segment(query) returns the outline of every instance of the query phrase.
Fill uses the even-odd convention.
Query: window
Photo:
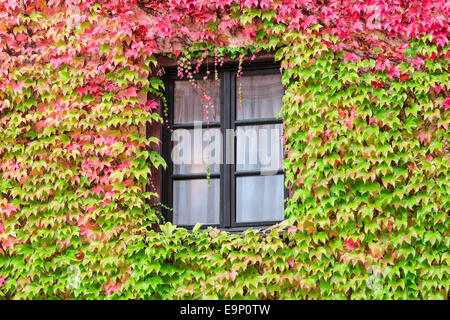
[[[282,136],[282,119],[278,117],[282,103],[283,90],[279,67],[272,64],[244,68],[242,76],[237,78],[237,68],[228,67],[219,72],[219,82],[212,79],[204,80],[202,75],[196,81],[196,89],[188,80],[178,80],[175,73],[168,73],[166,83],[168,110],[166,117],[170,128],[165,127],[163,141],[164,153],[169,165],[163,176],[163,203],[174,210],[166,212],[166,217],[175,224],[186,227],[191,227],[198,223],[215,226],[226,229],[236,229],[257,226],[267,226],[283,220],[285,191],[284,184],[284,174],[282,170],[283,147]]]

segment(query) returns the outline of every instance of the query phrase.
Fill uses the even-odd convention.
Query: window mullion
[[[165,123],[163,126],[163,153],[167,162],[167,168],[163,172],[162,186],[163,190],[162,202],[165,204],[166,208],[162,208],[164,215],[167,221],[173,222],[173,212],[170,210],[165,209],[173,207],[173,182],[172,178],[173,170],[173,165],[171,157],[172,144],[171,137],[171,133],[169,128]],[[166,84],[167,95],[169,108],[168,109],[167,114],[163,115],[168,122],[169,126],[173,123],[174,95],[174,81],[166,81],[165,86]]]
[[[221,176],[221,226],[224,227],[231,227],[231,203],[230,199],[231,183],[231,166],[227,162],[227,153],[229,141],[226,133],[232,123],[230,111],[230,97],[231,91],[230,84],[230,72],[224,72],[223,75],[221,85],[221,101],[222,105],[221,112],[221,129],[223,140],[223,150],[222,155]]]
[[[230,93],[229,97],[230,101],[230,106],[229,110],[230,116],[230,128],[233,133],[231,136],[232,141],[229,149],[232,153],[231,157],[232,161],[230,165],[230,221],[230,226],[234,226],[236,222],[236,181],[235,177],[236,163],[236,136],[235,134],[236,130],[236,126],[235,122],[236,118],[236,72],[230,72]]]

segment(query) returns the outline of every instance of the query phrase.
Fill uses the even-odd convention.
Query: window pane
[[[211,173],[219,173],[220,169],[222,150],[222,136],[219,128],[199,128],[197,129],[176,129],[172,134],[173,147],[171,157],[173,164],[173,168],[174,174],[205,173],[207,172],[208,164]]]
[[[241,177],[236,177],[236,222],[252,222],[275,221],[281,221],[284,217],[283,213],[284,209],[283,205],[284,191],[283,182],[284,178],[283,175],[276,175],[272,176],[263,176]]]
[[[193,179],[191,180],[177,180],[173,182],[173,223],[177,225],[195,225],[196,223],[213,224],[219,224],[220,200],[220,179],[210,179],[210,186],[208,186],[208,181],[205,179]]]
[[[243,119],[266,118],[275,118],[281,108],[282,104],[283,89],[281,79],[281,74],[274,74],[270,75],[244,76],[237,79],[237,89],[241,85],[242,95],[241,93],[242,101],[241,108],[239,108],[239,94],[236,95],[236,117],[238,120]]]
[[[188,81],[175,81],[174,108],[174,123],[188,123],[196,121],[201,121],[205,122],[210,121],[219,121],[220,119],[219,105],[220,97],[220,81],[210,80],[197,80],[198,88],[194,88],[192,84]],[[208,97],[211,98],[211,102],[205,101],[205,96],[201,92],[205,92]],[[205,109],[202,105],[202,99],[204,103]]]
[[[283,144],[281,139],[282,137],[282,124],[274,124],[272,125],[244,126],[239,126],[236,130],[236,139],[237,143],[236,150],[236,168],[238,171],[245,170],[277,170],[282,168],[282,164]]]

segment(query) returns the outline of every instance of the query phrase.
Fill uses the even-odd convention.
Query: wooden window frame
[[[173,164],[171,158],[173,143],[171,139],[171,130],[180,129],[194,129],[194,123],[173,124],[174,102],[174,83],[179,80],[176,68],[167,68],[164,76],[165,94],[167,105],[167,112],[163,117],[164,121],[162,138],[163,150],[163,156],[169,166],[163,171],[162,180],[162,190],[163,216],[168,221],[173,222],[172,210],[167,208],[173,208],[173,180],[205,179],[208,174],[173,174]],[[260,221],[240,223],[236,221],[236,177],[247,176],[262,176],[260,170],[236,172],[236,135],[234,135],[233,147],[234,157],[233,164],[221,163],[220,168],[220,173],[211,173],[210,178],[220,178],[220,203],[219,224],[203,224],[202,229],[211,226],[224,230],[235,232],[257,227],[268,227],[281,221]],[[212,121],[202,124],[202,128],[220,128],[223,139],[222,159],[226,159],[226,147],[228,143],[225,130],[232,129],[234,133],[238,126],[255,125],[282,124],[283,118],[265,118],[236,120],[236,113],[237,77],[238,63],[229,63],[217,69],[219,75],[220,87],[220,121]],[[271,61],[243,63],[242,76],[280,74],[280,65]],[[210,70],[210,78],[214,77],[214,67],[202,66],[194,79],[203,79],[207,71]],[[281,168],[275,175],[283,175],[283,182],[285,178],[285,174]],[[284,199],[288,198],[288,190],[284,187]],[[191,230],[194,225],[178,225]],[[169,125],[167,126],[166,119]]]

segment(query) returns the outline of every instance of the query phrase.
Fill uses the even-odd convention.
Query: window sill
[[[233,227],[223,228],[211,226],[212,227],[213,227],[222,232],[222,231],[226,232],[230,234],[235,234],[239,235],[248,230],[256,230],[262,235],[266,229],[268,229],[278,223],[275,223],[270,225],[254,226],[245,226]],[[192,227],[187,227],[179,226],[186,229],[190,233],[192,233]],[[204,230],[210,226],[202,226],[201,229]],[[285,231],[287,230],[282,230]]]

